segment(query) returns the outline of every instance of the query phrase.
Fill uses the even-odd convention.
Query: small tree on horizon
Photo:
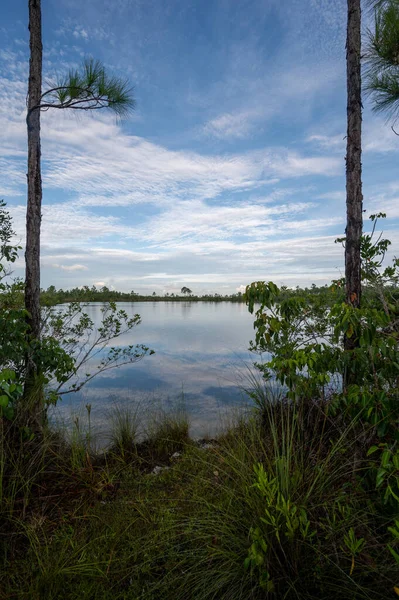
[[[181,293],[185,295],[191,295],[192,293],[192,292],[188,287],[184,286],[181,289]]]

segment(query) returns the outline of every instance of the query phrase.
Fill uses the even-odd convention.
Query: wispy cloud
[[[88,267],[84,265],[79,264],[67,265],[61,265],[57,263],[55,263],[51,265],[51,267],[56,268],[58,268],[65,271],[72,271],[70,272],[77,271],[87,271]]]
[[[331,136],[318,134],[314,134],[306,137],[306,142],[314,144],[326,150],[339,151],[344,150],[345,146],[345,137],[341,134]]]
[[[203,134],[222,139],[236,139],[245,138],[254,130],[257,121],[259,121],[262,117],[262,111],[250,110],[235,113],[227,113],[210,120],[203,126],[202,131]]]
[[[367,121],[364,127],[363,148],[365,152],[385,153],[392,152],[399,152],[399,138],[392,130],[389,124],[379,117],[375,117]]]
[[[43,246],[55,248],[67,245],[71,248],[76,245],[81,245],[83,239],[88,245],[94,239],[106,238],[108,236],[120,236],[133,237],[134,229],[130,226],[126,225],[115,217],[96,215],[74,205],[66,204],[52,204],[43,206],[42,234],[41,238]],[[14,219],[16,232],[20,235],[24,232],[26,213],[25,205],[10,206],[10,211]]]
[[[200,132],[204,137],[212,137],[224,140],[244,139],[248,137],[261,135],[271,120],[278,121],[282,119],[297,122],[303,119],[308,119],[316,100],[323,96],[329,88],[333,89],[341,74],[340,70],[334,64],[309,67],[292,66],[287,70],[278,70],[250,81],[246,84],[247,89],[241,94],[232,94],[227,104],[231,106],[229,112],[222,112],[211,118],[201,127]],[[237,75],[225,84],[235,89]],[[221,90],[217,89],[217,94],[227,93],[225,89]],[[241,77],[248,77],[247,73],[243,73]]]
[[[62,189],[79,194],[80,202],[88,206],[126,206],[139,203],[167,204],[176,199],[208,199],[215,198],[224,193],[258,189],[280,178],[289,179],[312,175],[335,176],[342,170],[342,163],[338,157],[308,155],[281,147],[268,147],[243,153],[212,155],[191,151],[171,150],[166,147],[126,133],[111,119],[104,117],[95,120],[89,117],[78,121],[70,116],[46,113],[43,117],[43,177],[45,189]],[[25,137],[23,112],[20,108],[11,118],[5,111],[0,117],[0,126],[4,132],[5,143],[3,149],[7,156],[7,163],[1,179],[17,184],[25,181],[18,159],[24,156]],[[21,91],[18,85],[15,92],[16,105]],[[6,150],[12,146],[12,153]]]
[[[368,118],[364,119],[363,131],[362,150],[366,153],[383,153],[399,151],[399,139],[392,130],[389,124],[379,117],[375,117],[369,113],[365,113]],[[306,138],[306,142],[322,149],[341,153],[345,151],[346,145],[346,137],[343,132],[336,134],[327,134],[323,133],[311,134]]]
[[[75,38],[81,38],[87,41],[89,36],[87,31],[82,27],[76,26],[72,34]]]
[[[323,200],[329,200],[338,202],[342,202],[345,201],[346,195],[346,194],[345,190],[339,190],[335,191],[332,191],[324,193],[321,193],[317,194],[317,198]]]
[[[102,41],[109,40],[113,37],[111,31],[105,27],[100,25],[94,25],[91,23],[86,23],[84,26],[67,17],[56,30],[56,35],[67,39],[71,36],[77,40],[82,40],[85,42],[92,40]]]

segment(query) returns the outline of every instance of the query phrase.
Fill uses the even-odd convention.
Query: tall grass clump
[[[17,428],[10,422],[0,418],[0,512],[2,524],[7,524],[8,519],[13,519],[15,515],[24,514],[34,492],[34,487],[45,467],[46,443],[44,439],[39,446],[30,436],[29,432]]]
[[[189,430],[190,424],[183,400],[172,407],[167,407],[161,404],[157,406],[153,406],[146,418],[145,432],[145,436],[148,445],[152,448],[153,452],[161,458],[167,457],[175,452],[181,452],[189,442]]]
[[[136,404],[133,406],[129,404],[115,404],[112,408],[109,414],[110,430],[109,437],[111,450],[123,457],[132,455],[138,442],[140,423],[141,425],[140,410],[140,405]]]
[[[388,555],[386,519],[376,511],[362,485],[362,479],[366,470],[366,457],[360,458],[364,432],[355,419],[344,426],[340,423],[336,426],[329,418],[327,412],[310,403],[266,402],[262,397],[264,411],[220,438],[220,444],[209,453],[195,451],[191,456],[190,470],[183,475],[188,478],[180,518],[173,522],[164,537],[163,555],[173,553],[173,568],[154,585],[153,591],[166,598],[185,599],[201,599],[227,598],[233,600],[252,598],[344,599],[367,598],[371,599],[386,598],[393,593],[397,568]],[[172,587],[173,596],[167,592]]]
[[[90,465],[97,451],[96,443],[96,439],[91,416],[92,408],[91,404],[87,404],[82,408],[73,412],[69,423],[59,424],[57,433],[59,444],[57,448],[59,455],[58,457],[65,467],[73,472],[78,472]]]

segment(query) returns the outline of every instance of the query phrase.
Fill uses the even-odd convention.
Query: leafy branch
[[[148,355],[154,354],[153,350],[142,344],[123,346],[109,346],[111,342],[129,332],[142,322],[138,313],[131,318],[123,309],[118,309],[115,303],[109,302],[101,309],[102,315],[102,321],[100,327],[96,328],[94,322],[84,310],[84,306],[79,303],[71,303],[65,311],[48,309],[47,314],[43,319],[43,340],[53,339],[73,361],[73,366],[62,375],[55,378],[53,382],[53,390],[57,397],[73,391],[78,391],[96,376],[112,368],[137,362]],[[88,365],[92,365],[95,359],[100,359],[94,371]],[[69,387],[65,385],[75,379]]]
[[[135,101],[132,94],[132,88],[127,80],[108,76],[104,67],[100,61],[96,61],[90,58],[85,60],[80,69],[70,70],[67,76],[60,80],[42,94],[40,103],[30,108],[27,114],[27,122],[29,126],[30,115],[36,110],[46,111],[51,108],[61,109],[90,110],[109,108],[119,117],[127,116],[135,107]]]

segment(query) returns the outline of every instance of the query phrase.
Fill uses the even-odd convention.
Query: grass
[[[149,443],[144,443],[144,447],[148,446],[153,453],[156,460],[168,461],[168,457],[176,452],[181,452],[189,442],[189,420],[186,413],[184,405],[184,401],[169,409],[161,405],[154,405],[147,418],[147,424],[145,430],[145,436]]]
[[[132,406],[128,404],[123,405],[119,404],[115,404],[109,415],[110,426],[110,446],[113,451],[120,454],[122,457],[129,456],[133,453],[138,442],[140,423],[140,404]]]
[[[349,600],[395,598],[394,586],[399,583],[398,569],[387,546],[393,542],[387,529],[396,515],[385,513],[374,488],[366,484],[368,442],[371,434],[356,419],[350,422],[328,416],[328,408],[304,401],[294,406],[274,397],[274,401],[260,388],[255,391],[262,409],[238,419],[206,450],[189,440],[187,418],[183,411],[158,411],[149,424],[146,441],[137,440],[139,414],[120,407],[115,410],[111,448],[106,454],[95,454],[84,433],[67,444],[60,435],[48,434],[38,450],[33,441],[19,439],[19,446],[12,451],[5,440],[11,439],[9,430],[1,436],[3,500],[1,507],[0,546],[3,568],[0,572],[0,597],[33,600],[84,599],[246,600],[250,598]],[[168,466],[157,475],[151,473],[155,465]]]

